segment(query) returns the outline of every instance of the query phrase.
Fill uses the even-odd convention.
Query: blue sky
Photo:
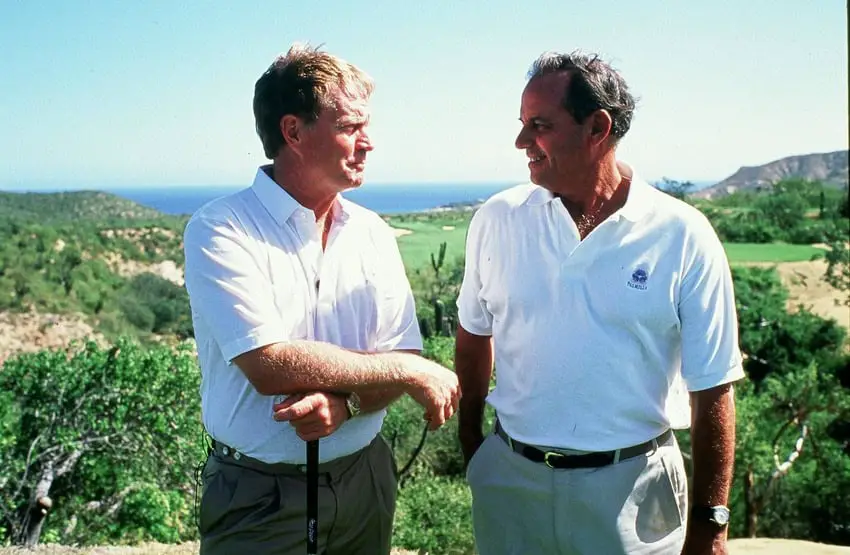
[[[275,56],[295,41],[310,41],[358,65],[376,79],[371,128],[375,148],[367,168],[367,183],[432,182],[519,182],[528,178],[524,155],[514,149],[520,96],[529,64],[543,51],[583,49],[600,53],[619,68],[640,100],[633,124],[619,151],[646,179],[721,180],[742,165],[756,165],[789,155],[843,149],[848,147],[847,20],[845,1],[833,0],[714,0],[710,2],[639,0],[581,2],[551,1],[330,1],[316,2],[272,1],[234,2],[82,0],[5,0],[0,5],[0,189],[77,188],[247,184],[264,158],[255,132],[251,106],[253,84]]]

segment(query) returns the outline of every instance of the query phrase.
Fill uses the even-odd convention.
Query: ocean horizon
[[[497,193],[521,183],[517,182],[485,183],[408,183],[395,184],[383,183],[365,185],[342,194],[346,198],[377,213],[387,215],[428,211],[451,205],[480,203]],[[169,215],[190,215],[212,200],[243,190],[245,186],[228,186],[217,185],[208,187],[200,186],[147,186],[98,187],[66,189],[55,188],[8,190],[3,192],[30,193],[52,193],[91,190],[114,194]],[[710,185],[714,182],[695,182],[695,191]]]
[[[364,207],[380,214],[392,214],[421,212],[459,203],[472,203],[481,202],[500,191],[512,187],[515,183],[447,184],[428,184],[368,185],[342,193],[344,197]],[[177,215],[191,214],[212,200],[242,190],[246,186],[221,187],[192,187],[146,188],[138,188],[126,187],[103,190],[168,214]]]

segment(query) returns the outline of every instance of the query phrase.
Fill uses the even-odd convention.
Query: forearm
[[[386,408],[403,395],[406,391],[401,387],[395,386],[390,386],[382,388],[369,389],[358,393],[360,400],[361,413],[367,413],[376,412]]]
[[[459,432],[462,443],[467,442],[473,443],[482,436],[483,417],[486,397],[489,391],[490,379],[492,374],[493,362],[492,341],[490,337],[476,336],[460,328],[457,335],[455,355],[455,368],[462,394],[459,404],[458,418]],[[464,445],[465,450],[470,449]]]
[[[266,395],[305,393],[316,391],[334,391],[357,392],[361,397],[386,388],[403,390],[413,381],[413,373],[408,370],[407,359],[416,355],[404,352],[364,353],[350,351],[328,343],[304,340],[270,345],[241,355],[234,360],[259,392]]]
[[[732,480],[735,450],[735,415],[734,392],[732,385],[728,384],[692,394],[692,426],[691,430],[693,471],[693,504],[704,506],[726,505],[728,499]]]

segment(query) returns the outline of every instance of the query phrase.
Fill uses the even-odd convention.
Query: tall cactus
[[[434,252],[430,253],[431,264],[437,278],[439,279],[440,271],[444,263],[445,259],[447,244],[446,242],[441,242],[436,260],[434,254]]]

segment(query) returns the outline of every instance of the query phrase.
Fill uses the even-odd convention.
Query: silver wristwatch
[[[694,506],[691,510],[691,517],[697,520],[706,521],[711,523],[718,527],[724,527],[729,524],[730,514],[728,507],[721,505],[715,506]]]

